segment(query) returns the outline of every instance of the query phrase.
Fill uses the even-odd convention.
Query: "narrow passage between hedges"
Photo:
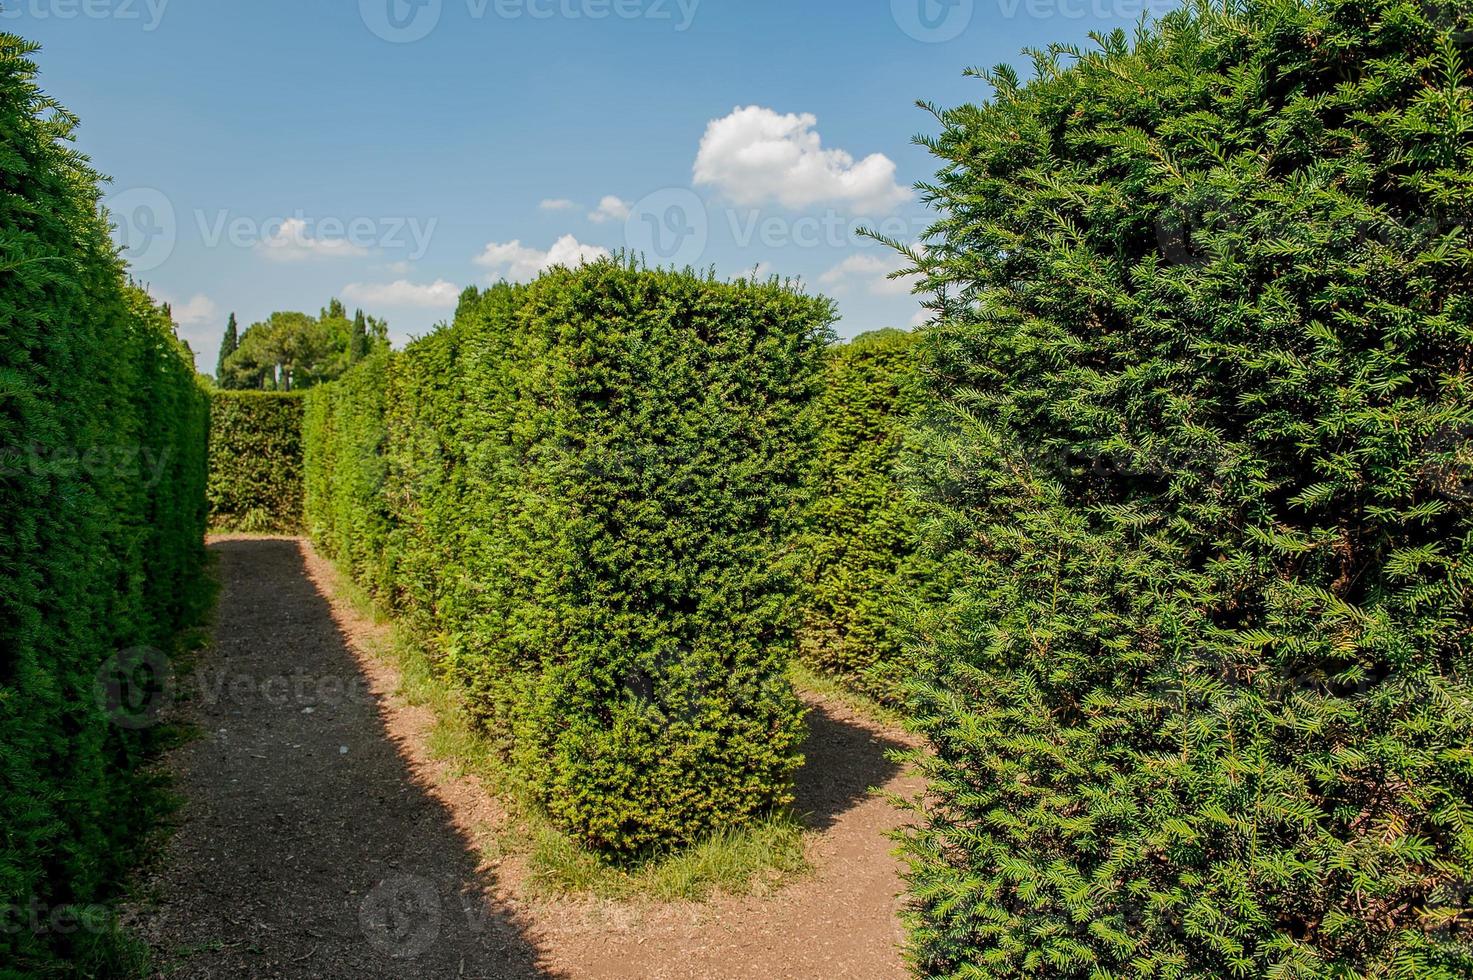
[[[183,801],[178,827],[142,894],[135,921],[170,977],[402,977],[879,978],[904,976],[899,951],[899,865],[887,834],[902,818],[872,787],[910,795],[918,785],[885,756],[901,739],[835,704],[814,701],[797,802],[812,829],[808,851],[815,873],[766,897],[721,897],[701,905],[528,899],[519,862],[486,863],[475,843],[477,832],[498,819],[499,803],[470,778],[445,771],[424,745],[434,719],[397,698],[398,676],[365,650],[383,629],[333,598],[335,574],[305,543],[280,539],[226,539],[213,542],[223,586],[214,643],[183,690],[188,718],[202,731],[170,760]]]

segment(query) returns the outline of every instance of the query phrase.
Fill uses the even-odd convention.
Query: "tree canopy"
[[[353,364],[375,349],[389,346],[387,322],[357,311],[351,318],[341,301],[334,299],[315,317],[299,312],[278,312],[247,329],[227,356],[223,349],[217,385],[227,390],[304,390],[339,377]],[[234,315],[224,337],[227,345],[234,336]]]

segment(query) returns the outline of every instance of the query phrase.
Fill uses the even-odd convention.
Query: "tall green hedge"
[[[994,69],[992,101],[941,112],[940,173],[927,193],[941,215],[917,258],[942,315],[934,340],[939,404],[920,454],[928,536],[961,577],[950,600],[927,618],[912,709],[935,748],[926,818],[911,842],[914,960],[925,975],[960,977],[1467,977],[1473,974],[1473,466],[1469,362],[1473,349],[1473,154],[1468,7],[1379,0],[1194,4],[1140,33],[1039,54],[1031,82]]]
[[[102,969],[109,935],[92,906],[109,901],[148,830],[147,781],[137,770],[151,739],[139,726],[118,724],[101,679],[148,661],[139,648],[168,648],[176,630],[198,612],[203,549],[207,400],[169,317],[126,279],[99,208],[98,177],[71,147],[75,120],[36,88],[32,44],[0,33],[0,491],[0,911],[0,975],[44,976],[69,964]]]
[[[304,473],[302,436],[304,403],[300,393],[215,390],[211,396],[211,411],[208,494],[211,527],[227,531],[292,533],[300,530],[303,522]]]
[[[315,389],[304,401],[304,479],[306,530],[310,537],[338,560],[356,581],[382,600],[392,601],[392,579],[384,563],[392,517],[389,500],[386,495],[388,461],[386,452],[385,401],[390,352],[386,346],[372,352],[337,383]]]
[[[899,472],[906,432],[921,413],[923,402],[920,335],[890,329],[865,335],[829,350],[821,391],[814,404],[817,442],[811,468],[809,502],[805,529],[807,593],[800,647],[808,664],[879,700],[895,701],[905,673],[902,650],[910,603],[924,600],[930,579],[922,556],[916,553],[917,529]]]
[[[446,668],[554,818],[590,847],[625,857],[682,844],[788,800],[801,732],[799,705],[785,674],[795,641],[801,487],[811,440],[808,416],[832,316],[830,304],[774,284],[730,283],[605,261],[576,270],[553,270],[532,284],[467,293],[454,323],[395,355],[384,370],[359,368],[342,382],[308,395],[309,526],[332,553],[349,559],[380,595],[441,639]],[[387,511],[378,509],[372,488],[382,480]],[[360,528],[385,547],[354,542]]]

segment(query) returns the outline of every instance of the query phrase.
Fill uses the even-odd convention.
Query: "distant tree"
[[[330,331],[324,322],[300,313],[281,312],[273,314],[267,321],[253,325],[242,337],[239,348],[226,363],[226,371],[233,387],[289,391],[308,387],[335,376],[335,362],[341,359],[341,348],[336,349]]]
[[[231,312],[222,342],[217,363],[216,379],[221,388],[226,387],[225,379],[227,375],[226,368],[226,363],[239,347],[239,338],[236,314]]]
[[[299,312],[277,312],[263,322],[252,325],[240,338],[237,347],[220,362],[218,384],[228,389],[302,390],[340,377],[350,365],[377,348],[388,344],[388,327],[386,322],[359,312],[350,320],[342,303],[334,298],[321,310],[318,319]]]
[[[359,362],[367,355],[369,348],[368,326],[366,316],[360,308],[355,313],[348,351],[348,360],[350,365]]]

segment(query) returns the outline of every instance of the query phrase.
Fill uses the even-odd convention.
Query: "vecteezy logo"
[[[165,706],[171,700],[173,688],[171,665],[166,653],[150,647],[135,647],[121,651],[103,663],[96,675],[94,690],[98,705],[113,723],[124,729],[142,730],[157,725]]]
[[[441,933],[442,910],[438,893],[432,882],[418,876],[401,874],[382,881],[368,893],[361,905],[359,915],[361,929],[368,942],[381,953],[392,958],[415,958],[427,951]]]
[[[897,24],[906,34],[919,41],[930,43],[940,43],[953,40],[961,35],[970,24],[974,13],[975,0],[891,0],[892,14]]]
[[[443,7],[443,0],[360,0],[360,14],[363,21],[372,33],[384,40],[393,43],[411,43],[422,39],[429,35],[439,23]]]
[[[155,270],[170,258],[177,242],[177,227],[175,211],[171,202],[162,192],[151,188],[133,188],[110,196],[103,203],[115,225],[115,240],[134,273]]]
[[[697,264],[704,253],[709,235],[709,218],[703,200],[691,190],[672,188],[649,194],[635,204],[626,220],[625,235],[627,248],[634,253],[643,253],[647,260],[655,264],[678,267]]]

